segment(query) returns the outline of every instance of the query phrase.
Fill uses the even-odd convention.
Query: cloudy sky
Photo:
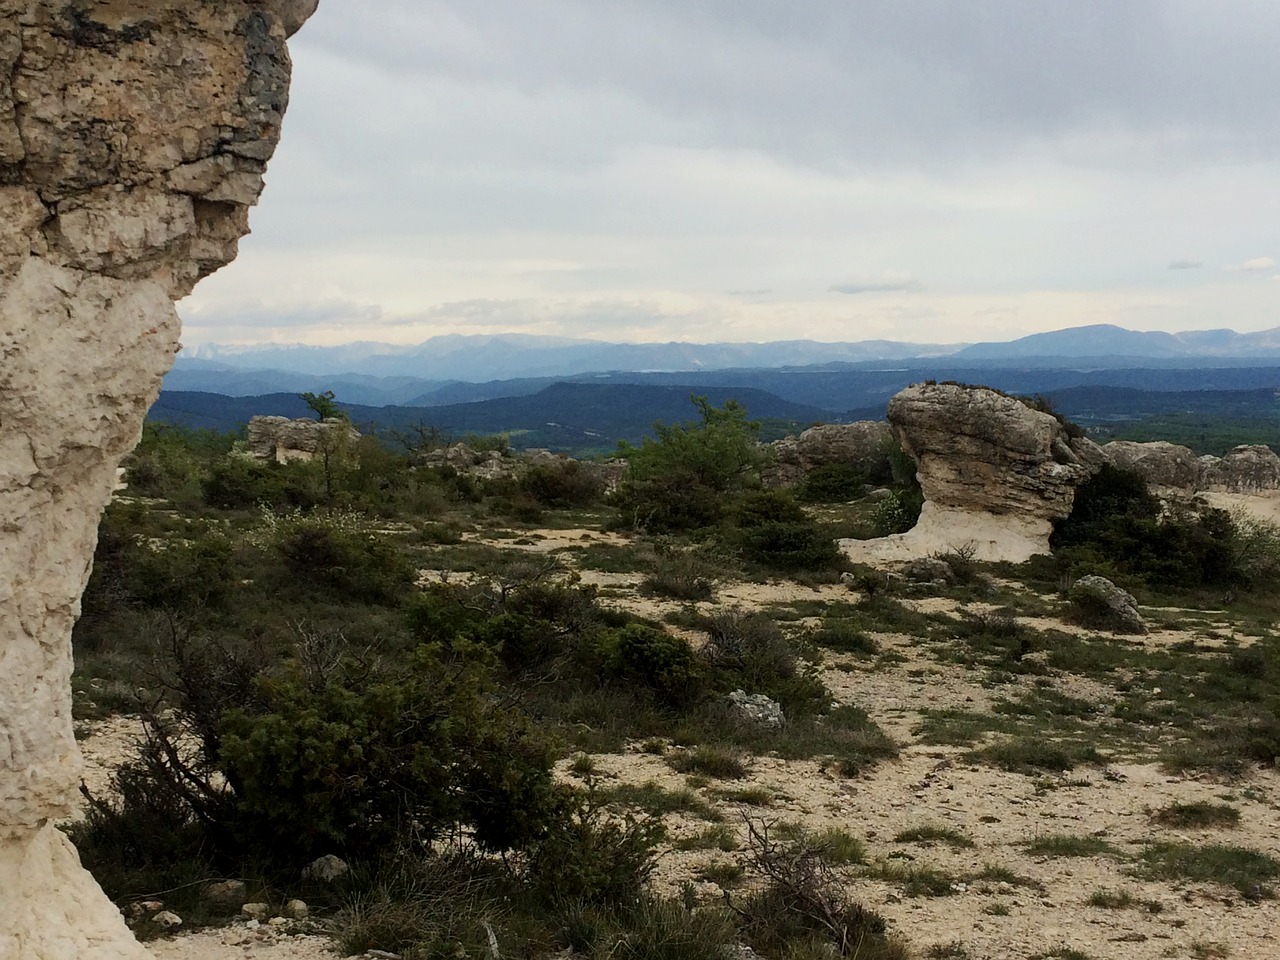
[[[417,342],[442,333],[522,332],[616,340],[760,341],[773,339],[975,341],[1104,321],[1139,330],[1280,327],[1280,4],[1265,0],[1074,0],[1068,4],[961,0],[321,0],[320,11],[293,41],[294,89],[285,134],[239,259],[181,303],[187,342]]]

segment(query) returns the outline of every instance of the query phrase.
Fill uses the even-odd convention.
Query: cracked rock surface
[[[143,419],[178,348],[180,327],[173,304],[205,276],[232,260],[280,133],[291,71],[285,41],[315,8],[316,0],[0,0],[0,544],[0,959],[146,957],[52,821],[70,814],[81,767],[70,715],[71,633],[92,558],[99,515],[110,494],[117,464],[137,441]]]

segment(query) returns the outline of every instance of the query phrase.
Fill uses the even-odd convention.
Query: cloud
[[[856,279],[829,287],[827,291],[851,295],[874,293],[917,291],[923,288],[921,284],[909,273],[893,273],[883,275]]]
[[[1248,259],[1239,265],[1228,269],[1241,272],[1260,272],[1272,270],[1276,267],[1276,260],[1272,257],[1266,256]]]
[[[1168,267],[1169,270],[1195,270],[1203,267],[1203,261],[1192,259],[1176,259],[1169,262]]]

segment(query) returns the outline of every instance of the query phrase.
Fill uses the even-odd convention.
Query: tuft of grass
[[[710,746],[699,746],[689,750],[674,751],[666,755],[665,760],[670,767],[680,773],[699,774],[718,779],[742,779],[748,774],[748,768],[739,755],[724,749]]]
[[[589,754],[583,753],[579,753],[573,759],[570,765],[570,772],[577,776],[582,777],[590,776],[596,772],[597,768],[596,762]]]
[[[906,864],[884,861],[873,866],[868,872],[871,876],[899,885],[906,897],[938,897],[954,895],[957,891],[956,885],[961,879],[938,868],[919,864]]]
[[[1006,771],[1019,773],[1064,772],[1082,763],[1102,763],[1104,759],[1092,745],[1051,742],[1035,738],[1027,737],[1006,741],[973,751],[967,755],[969,759],[990,764]]]
[[[1153,914],[1162,912],[1164,906],[1157,900],[1143,900],[1126,890],[1110,890],[1101,888],[1092,892],[1086,900],[1086,904],[1090,906],[1103,909],[1118,910],[1130,909],[1141,907]]]
[[[716,849],[725,852],[732,852],[738,849],[740,845],[734,831],[727,825],[722,823],[710,826],[697,834],[681,838],[674,843],[675,849],[683,851]]]
[[[1268,884],[1280,875],[1280,862],[1264,853],[1239,846],[1213,844],[1200,846],[1184,843],[1154,843],[1143,849],[1139,862],[1128,871],[1139,878],[1212,883],[1233,888],[1247,899],[1274,898],[1274,892]]]
[[[712,788],[711,793],[716,799],[732,803],[738,803],[750,806],[769,806],[774,798],[773,792],[764,786],[748,786],[740,788]]]
[[[973,848],[975,845],[973,841],[956,830],[941,824],[925,824],[899,832],[894,838],[894,842],[901,843],[916,843],[928,846],[936,844],[942,844],[957,849]]]
[[[640,785],[622,784],[600,791],[601,796],[608,802],[637,809],[655,816],[678,812],[692,815],[711,822],[720,822],[723,816],[691,789],[685,788],[668,790],[652,780]]]
[[[1100,838],[1092,836],[1061,833],[1041,835],[1025,844],[1024,848],[1029,855],[1055,858],[1066,857],[1117,857],[1121,854],[1114,845]]]
[[[1233,828],[1239,825],[1241,815],[1238,809],[1227,804],[1204,802],[1174,803],[1151,813],[1150,818],[1154,823],[1165,827],[1210,829],[1217,828]]]
[[[844,619],[828,619],[823,621],[822,625],[808,636],[810,641],[819,646],[836,652],[869,655],[877,654],[880,649],[876,640],[853,623]]]
[[[959,941],[953,941],[945,944],[936,944],[927,949],[924,955],[928,960],[969,960],[971,955],[963,943]]]
[[[1073,947],[1060,946],[1043,953],[1034,954],[1029,960],[1093,960],[1092,956]]]
[[[695,875],[699,880],[715,883],[721,887],[726,889],[740,884],[745,876],[745,868],[739,863],[728,861],[717,861],[702,865],[696,870]]]
[[[866,862],[866,848],[863,842],[844,829],[836,827],[830,827],[809,835],[810,842],[824,860],[829,864],[840,865]]]

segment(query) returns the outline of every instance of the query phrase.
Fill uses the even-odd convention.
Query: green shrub
[[[715,581],[712,571],[701,561],[687,553],[667,553],[658,556],[641,584],[642,590],[651,594],[677,600],[688,601],[710,600],[714,595]]]
[[[809,472],[795,488],[795,496],[802,501],[812,503],[835,503],[851,501],[860,497],[870,479],[866,471],[856,465],[844,463],[832,463],[818,466]]]
[[[740,529],[735,538],[743,559],[760,564],[773,570],[790,573],[836,570],[844,560],[830,532],[817,522],[807,519],[799,522],[767,522]]]
[[[564,459],[530,467],[519,479],[520,489],[536,503],[559,508],[588,506],[598,502],[604,493],[604,483],[600,475],[576,460]]]
[[[230,455],[210,465],[209,473],[201,480],[202,497],[209,506],[227,509],[242,509],[264,504],[279,508],[312,509],[320,500],[320,491],[306,465],[289,465],[263,464],[241,455]]]
[[[632,622],[621,628],[602,631],[596,642],[602,664],[602,672],[607,679],[623,683],[638,682],[649,688],[666,704],[676,706],[689,705],[702,697],[705,691],[706,677],[696,655],[687,641],[659,629]]]
[[[258,685],[263,707],[229,709],[222,720],[220,765],[236,796],[231,829],[243,848],[275,861],[296,864],[327,852],[368,857],[413,837],[426,842],[460,822],[474,828],[476,842],[486,849],[503,850],[532,843],[553,813],[550,747],[515,713],[492,706],[485,695],[489,684],[481,662],[444,664],[429,647],[420,647],[406,671],[311,686],[292,676],[265,678]]]
[[[889,495],[877,503],[872,515],[872,527],[876,537],[882,537],[906,532],[914,527],[918,520],[923,501],[922,497],[917,490],[892,490]]]
[[[529,848],[526,875],[531,884],[549,901],[573,901],[589,903],[624,904],[639,899],[656,864],[656,846],[665,834],[661,821],[654,817],[613,817],[604,807],[604,799],[592,785],[587,790],[562,793],[559,814],[549,821],[544,832]]]
[[[402,553],[379,536],[344,528],[320,518],[309,519],[301,518],[280,525],[276,532],[276,547],[290,572],[300,580],[320,589],[334,592],[346,599],[372,603],[393,603],[399,600],[413,581],[414,571]]]

